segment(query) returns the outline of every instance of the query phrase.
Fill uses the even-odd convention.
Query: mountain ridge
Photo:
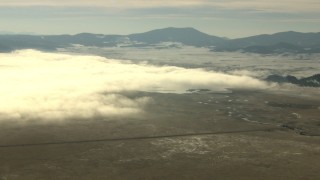
[[[5,52],[20,49],[32,48],[42,50],[55,50],[59,48],[69,47],[76,44],[85,46],[108,47],[119,47],[119,43],[123,47],[145,47],[164,42],[175,42],[190,46],[210,48],[213,51],[238,51],[264,54],[285,53],[320,53],[320,32],[306,33],[292,31],[280,32],[272,34],[265,34],[233,39],[228,39],[207,34],[191,27],[180,28],[172,27],[167,27],[169,28],[157,29],[141,33],[137,33],[126,35],[111,35],[88,33],[81,33],[73,35],[63,34],[65,35],[19,35],[15,34],[5,35],[0,35],[0,51]]]
[[[304,87],[320,87],[320,74],[315,74],[311,76],[298,79],[297,77],[291,75],[283,76],[275,74],[276,75],[269,75],[265,80],[270,82],[274,82],[282,84],[283,83],[289,83]]]
[[[133,40],[139,41],[143,41],[149,43],[157,43],[165,41],[174,41],[183,43],[187,45],[204,46],[209,46],[216,45],[225,41],[226,40],[222,38],[217,36],[209,35],[200,31],[190,27],[185,28],[181,28],[167,27],[169,28],[159,29],[153,30],[142,33],[139,33],[128,35],[129,38]]]

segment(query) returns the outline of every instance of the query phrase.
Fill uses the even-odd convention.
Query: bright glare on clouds
[[[260,81],[246,76],[229,75],[215,72],[210,72],[199,69],[187,69],[178,67],[168,66],[161,67],[144,64],[134,64],[127,61],[114,60],[96,56],[64,55],[66,54],[47,53],[31,50],[24,50],[11,53],[0,54],[0,82],[1,86],[0,91],[0,119],[19,119],[23,120],[34,119],[54,120],[72,118],[86,118],[111,116],[120,115],[128,115],[142,112],[144,107],[151,99],[147,97],[143,97],[132,99],[120,94],[124,91],[146,91],[167,90],[184,91],[190,88],[206,88],[214,90],[223,90],[226,88],[267,88],[267,85]]]

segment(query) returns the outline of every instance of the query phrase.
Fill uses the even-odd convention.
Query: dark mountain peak
[[[199,31],[195,29],[196,28],[190,27],[166,27],[168,28],[155,29],[158,30],[188,30]]]
[[[87,33],[81,33],[73,35],[76,37],[86,37],[90,38],[100,36],[105,36],[103,34],[99,34]]]
[[[320,85],[320,74],[315,74],[315,75],[305,78],[301,79],[303,80],[308,81],[318,81]]]
[[[250,39],[249,38],[251,39],[260,38],[269,38],[283,36],[301,35],[310,34],[316,34],[314,33],[307,33],[292,31],[282,31],[284,32],[279,32],[271,34],[262,34],[246,37],[235,39],[234,40]]]
[[[194,28],[190,27],[180,27],[182,28],[174,27],[170,27],[162,29],[163,30],[171,31],[174,32],[174,31],[178,32],[182,32],[195,33],[203,34],[208,35],[208,34],[202,32]]]
[[[73,35],[76,36],[83,36],[92,35],[92,33],[82,32],[84,33],[80,33]]]
[[[128,36],[143,35],[160,35],[167,36],[180,35],[181,33],[186,34],[199,35],[199,34],[207,36],[211,36],[209,35],[204,33],[191,27],[177,28],[179,27],[166,27],[168,28],[157,29],[142,33],[132,34]]]
[[[290,75],[285,76],[277,75],[272,75],[268,76],[265,80],[270,82],[283,83],[288,83],[295,84],[300,86],[309,87],[320,87],[320,74],[315,74],[315,75],[308,77],[299,79],[294,76]]]
[[[297,35],[301,36],[304,35],[319,35],[320,33],[320,32],[305,32],[289,31],[283,31],[285,32],[280,32],[272,34],[270,35],[273,36],[282,36],[280,35],[284,36]]]
[[[131,40],[135,41],[144,42],[148,44],[154,44],[167,41],[178,42],[180,42],[187,45],[200,46],[209,46],[216,45],[222,42],[223,42],[227,41],[223,38],[218,37],[209,35],[190,27],[183,28],[171,27],[167,27],[169,28],[158,29],[150,31],[144,33],[132,34],[128,36]]]
[[[280,32],[272,34],[269,35],[285,35],[292,34],[290,35],[298,34],[302,34],[304,33],[293,31],[283,31],[285,32]]]
[[[243,38],[233,39],[229,41],[215,50],[222,51],[235,51],[239,50],[247,52],[260,53],[268,54],[277,53],[320,53],[319,45],[320,47],[320,33],[306,33],[291,31],[287,31],[285,32],[281,32],[273,34],[264,34]]]

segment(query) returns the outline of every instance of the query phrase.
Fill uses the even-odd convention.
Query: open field
[[[80,119],[75,119],[57,123],[30,122],[22,124],[16,123],[2,122],[0,130],[0,180],[21,179],[25,180],[44,179],[292,179],[319,179],[320,146],[319,97],[305,97],[258,91],[235,91],[231,93],[211,93],[207,92],[184,94],[172,94],[137,92],[126,92],[125,97],[140,97],[147,96],[152,98],[152,103],[145,107],[144,112],[130,117],[98,118],[92,120]]]

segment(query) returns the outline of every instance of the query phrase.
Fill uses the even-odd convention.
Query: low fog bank
[[[206,48],[199,48],[188,46],[183,46],[180,48],[168,48],[160,49],[149,47],[151,48],[134,48],[116,47],[104,48],[83,46],[81,47],[76,47],[64,49],[60,49],[60,52],[72,52],[82,54],[92,54],[113,59],[127,59],[137,63],[145,61],[155,65],[167,65],[191,68],[203,68],[218,72],[224,72],[228,74],[242,75],[246,75],[260,79],[264,79],[273,74],[286,75],[292,75],[298,78],[308,77],[319,73],[319,67],[320,61],[319,54],[283,54],[263,55],[251,53],[231,52],[213,52]]]
[[[121,95],[125,91],[155,91],[159,92],[166,91],[179,93],[184,92],[188,89],[209,89],[213,91],[223,91],[227,88],[264,89],[269,87],[266,83],[246,75],[231,74],[227,74],[201,69],[188,69],[180,67],[170,66],[156,66],[142,63],[138,64],[127,61],[115,60],[97,56],[71,55],[56,53],[47,53],[31,50],[23,50],[10,53],[0,54],[0,81],[1,85],[0,92],[0,119],[11,119],[28,120],[32,119],[53,120],[61,120],[71,118],[86,118],[112,116],[125,116],[143,112],[143,107],[150,102],[151,98],[147,97],[142,97],[134,99]]]

